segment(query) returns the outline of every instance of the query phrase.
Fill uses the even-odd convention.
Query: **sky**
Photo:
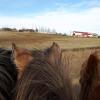
[[[20,28],[34,28],[39,27],[37,28],[43,27],[47,28],[54,29],[58,32],[65,33],[69,33],[73,31],[84,31],[91,32],[95,33],[100,34],[100,0],[0,0],[0,27],[9,27],[13,28],[14,27],[19,29]]]

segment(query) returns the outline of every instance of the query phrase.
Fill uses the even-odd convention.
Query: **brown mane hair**
[[[64,59],[62,57],[62,52],[58,45],[59,44],[53,43],[52,46],[44,51],[42,57],[38,57],[30,60],[26,65],[22,75],[18,83],[17,83],[15,95],[14,94],[15,100],[72,100],[74,99],[73,96],[71,85],[71,83],[68,75],[66,63]]]
[[[100,93],[99,95],[100,91],[100,52],[98,51],[90,55],[87,61],[85,62],[84,63],[82,67],[80,80],[81,88],[80,96],[80,100],[100,100]]]

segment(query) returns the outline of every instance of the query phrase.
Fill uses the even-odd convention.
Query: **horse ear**
[[[52,46],[49,48],[48,55],[47,54],[48,60],[49,62],[54,64],[58,64],[61,58],[61,50],[58,44],[54,42],[53,42]]]
[[[25,68],[26,65],[33,59],[32,54],[32,52],[26,49],[17,47],[13,42],[12,45],[12,55],[13,61],[17,68],[20,74],[20,71],[22,73]]]
[[[93,54],[90,54],[89,58],[83,63],[82,68],[80,72],[80,80],[79,80],[81,85],[81,89],[80,93],[81,99],[82,99],[86,100],[88,92],[85,91],[87,91],[92,87],[90,87],[92,83],[92,80],[96,80],[94,79],[98,76],[97,73],[98,75],[97,71],[98,63],[98,59],[95,51]],[[90,98],[89,100],[91,100]]]
[[[16,48],[16,47],[15,43],[12,43],[12,49]]]
[[[18,51],[17,47],[15,43],[12,43],[12,54],[14,59],[17,55],[18,53]]]

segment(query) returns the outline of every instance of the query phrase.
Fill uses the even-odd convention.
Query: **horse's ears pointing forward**
[[[25,68],[26,65],[33,59],[32,54],[32,52],[26,49],[17,47],[13,42],[12,45],[12,55],[14,64],[16,65],[20,73],[21,72],[22,73]]]
[[[53,43],[51,47],[50,46],[48,53],[47,58],[48,56],[48,61],[52,63],[58,63],[61,57],[61,50],[58,44],[54,42]]]

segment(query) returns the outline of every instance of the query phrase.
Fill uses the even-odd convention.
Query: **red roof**
[[[73,31],[73,33],[81,33],[83,35],[92,35],[92,33],[88,32],[83,32],[77,31]]]

